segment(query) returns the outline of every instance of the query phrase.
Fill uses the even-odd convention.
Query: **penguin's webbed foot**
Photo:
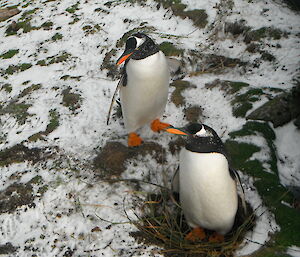
[[[219,243],[224,242],[224,236],[216,232],[215,232],[210,236],[209,237],[208,241],[214,243]]]
[[[160,121],[159,119],[156,119],[151,122],[151,127],[152,131],[157,132],[159,132],[167,128],[168,127],[170,127],[170,124],[161,122]]]
[[[137,134],[133,132],[131,133],[129,133],[128,138],[128,145],[129,147],[133,147],[138,146],[142,144],[142,138]]]
[[[196,242],[194,241],[204,240],[206,238],[206,234],[204,230],[202,228],[198,227],[195,228],[185,236],[185,239],[189,241]]]

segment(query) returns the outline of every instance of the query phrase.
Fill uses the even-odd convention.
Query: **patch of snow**
[[[278,158],[277,164],[278,166],[280,180],[283,185],[288,186],[299,186],[300,180],[300,131],[295,126],[292,121],[284,126],[278,127],[275,130],[276,134],[276,138],[275,143],[277,148]]]

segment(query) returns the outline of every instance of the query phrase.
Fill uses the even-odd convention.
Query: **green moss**
[[[66,11],[73,14],[74,13],[78,10],[80,9],[78,9],[79,3],[77,3],[67,8]]]
[[[63,35],[59,33],[57,33],[53,36],[52,37],[51,39],[54,41],[61,40],[63,37]]]
[[[185,10],[187,6],[186,4],[182,4],[180,0],[154,0],[163,6],[166,9],[170,8],[172,10],[173,14],[180,17],[184,19],[187,18],[191,19],[193,21],[194,25],[203,28],[207,25],[208,21],[207,20],[208,16],[205,10],[203,9],[197,9],[185,11]]]
[[[80,81],[81,76],[75,76],[65,75],[60,78],[60,79],[65,81],[71,79],[78,81]]]
[[[20,69],[20,71],[24,71],[32,67],[32,64],[28,63],[23,63],[19,65]]]
[[[71,93],[71,88],[66,88],[68,89],[63,90],[62,95],[63,93],[63,105],[67,107],[72,111],[74,111],[79,108],[80,108],[80,105],[81,99],[80,95],[75,93]]]
[[[23,82],[22,85],[26,85],[30,83],[30,80],[27,80]]]
[[[246,161],[248,159],[255,153],[260,151],[260,149],[259,147],[252,144],[246,143],[239,143],[235,141],[231,140],[227,140],[225,144],[225,146],[227,150],[232,158],[231,161],[234,167],[238,169],[243,169],[243,165]]]
[[[234,105],[236,106],[233,106],[232,114],[236,117],[245,117],[248,110],[252,109],[253,105],[252,104],[248,102],[243,102],[245,103],[241,103]]]
[[[33,92],[34,91],[35,91],[41,88],[41,84],[34,84],[29,87],[25,89],[20,93],[18,97],[20,98],[25,96]]]
[[[258,191],[264,203],[275,216],[276,221],[280,227],[280,231],[274,234],[271,241],[268,244],[268,251],[264,248],[253,256],[282,256],[281,254],[285,252],[287,247],[293,245],[300,246],[300,239],[298,235],[295,231],[300,231],[300,216],[297,210],[282,203],[282,201],[292,205],[293,201],[293,195],[284,187],[280,183],[277,167],[276,149],[273,142],[275,139],[275,134],[271,127],[267,123],[253,122],[252,121],[246,123],[241,130],[229,133],[229,136],[234,139],[241,138],[245,136],[259,136],[265,138],[270,153],[268,162],[273,173],[270,173],[258,159],[250,160],[250,159],[254,153],[261,150],[257,147],[249,144],[241,143],[231,140],[227,140],[225,144],[231,159],[233,167],[238,169],[245,173],[254,177],[254,184]]]
[[[87,30],[91,30],[92,28],[92,26],[91,25],[87,25],[83,27],[82,30],[86,31]]]
[[[37,132],[39,133],[34,134],[28,138],[29,141],[34,142],[38,140],[44,139],[43,138],[43,137],[48,135],[56,129],[59,125],[60,124],[59,121],[60,116],[56,109],[55,111],[55,109],[49,111],[49,116],[50,120],[47,126],[45,131]]]
[[[5,84],[1,86],[1,91],[3,89],[4,90],[8,93],[9,93],[12,91],[12,87],[11,84],[5,83],[7,84]]]
[[[272,62],[276,60],[276,57],[273,55],[265,51],[262,51],[261,54],[262,61],[263,60],[267,61]]]
[[[71,16],[73,17],[73,21],[69,22],[69,25],[73,25],[74,24],[80,20],[76,15]]]
[[[101,29],[100,25],[96,24],[97,25],[86,25],[83,27],[82,28],[82,29],[85,33],[85,35],[93,34],[97,32]]]
[[[32,3],[29,2],[27,3],[26,4],[22,6],[22,8],[26,8]]]
[[[263,38],[267,38],[271,39],[278,40],[283,36],[287,36],[287,33],[282,31],[279,29],[271,27],[262,27],[262,28],[255,30],[248,31],[245,36],[244,40],[246,43],[250,43],[252,41],[258,41],[262,39]]]
[[[268,146],[270,150],[270,155],[271,153],[270,159],[268,162],[270,165],[272,170],[278,174],[277,163],[277,159],[276,150],[275,146],[273,142],[274,141],[276,137],[274,132],[270,126],[266,123],[259,122],[253,121],[248,121],[243,127],[241,130],[230,133],[231,138],[241,137],[239,136],[258,135],[264,137],[267,142]]]
[[[4,72],[4,74],[12,75],[13,73],[18,72],[24,71],[30,68],[31,66],[32,68],[32,64],[28,63],[23,63],[19,65],[10,65]]]
[[[243,125],[242,129],[238,131],[236,131],[229,133],[230,137],[233,138],[244,136],[255,135],[257,135],[257,131],[259,133],[267,139],[270,140],[275,140],[276,137],[274,132],[270,126],[266,123],[252,121],[248,121],[247,123]]]
[[[13,27],[12,25],[8,26],[8,27],[5,32],[6,36],[15,35],[16,35],[19,30],[22,29],[23,29],[23,33],[27,33],[33,30],[35,30],[39,29],[39,27],[31,26],[30,20],[28,19],[24,20],[26,21],[17,22]]]
[[[53,24],[53,22],[49,21],[45,22],[40,26],[45,29],[49,29],[52,28]]]
[[[167,56],[179,56],[183,54],[184,50],[176,48],[173,43],[164,41],[165,42],[163,42],[159,45],[159,49]]]
[[[59,125],[59,117],[60,117],[58,112],[55,110],[50,110],[49,115],[50,117],[50,121],[46,128],[45,133],[45,135],[48,135],[49,134],[56,129]]]
[[[65,52],[61,54],[61,55],[53,57],[49,59],[49,64],[51,64],[63,62],[67,61],[71,55],[69,53]]]
[[[34,8],[34,9],[23,12],[22,16],[20,17],[20,21],[23,21],[27,19],[38,10],[38,8]]]
[[[31,105],[29,104],[12,102],[3,108],[0,108],[0,115],[7,114],[9,114],[15,118],[20,125],[21,123],[21,125],[25,123],[28,116],[30,116],[30,115],[27,111]]]
[[[40,187],[37,192],[38,194],[43,195],[48,189],[49,188],[48,185],[44,185]]]
[[[34,177],[28,182],[31,184],[39,184],[43,182],[43,180],[41,176],[38,175]]]
[[[249,90],[246,93],[237,95],[231,102],[231,103],[233,106],[233,115],[236,117],[245,117],[247,111],[251,109],[253,105],[252,106],[252,102],[259,100],[259,96],[263,94],[263,93],[262,89],[259,89],[253,88]]]
[[[37,63],[37,65],[44,66],[48,65],[46,64],[46,60],[39,60]]]
[[[13,57],[15,55],[19,53],[19,50],[17,49],[12,49],[8,51],[1,55],[0,54],[0,58],[4,59],[8,59]]]
[[[208,22],[207,18],[209,17],[204,9],[196,9],[194,10],[186,11],[184,14],[190,19],[193,21],[194,25],[200,28],[204,28],[207,24]]]
[[[229,86],[231,87],[230,93],[232,93],[232,94],[237,92],[243,88],[246,87],[250,86],[249,85],[248,83],[236,81],[226,81],[229,82]]]
[[[40,60],[37,62],[37,65],[43,66],[47,66],[55,63],[59,63],[67,61],[71,56],[72,55],[66,52],[62,52],[60,55],[47,57],[46,59]]]
[[[183,96],[182,97],[182,92],[187,89],[190,88],[195,88],[195,86],[190,83],[190,82],[182,80],[177,80],[170,84],[170,86],[175,87],[175,89],[172,94],[171,96],[171,100],[176,106],[177,107],[181,106],[185,104],[185,100]]]

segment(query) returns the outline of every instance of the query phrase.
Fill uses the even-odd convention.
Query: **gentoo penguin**
[[[151,38],[142,33],[135,33],[127,39],[124,52],[118,60],[117,65],[125,63],[122,73],[122,77],[118,85],[120,92],[121,105],[125,126],[129,134],[128,139],[128,146],[139,146],[143,141],[135,131],[146,124],[151,122],[151,129],[156,132],[160,131],[169,126],[169,124],[160,122],[159,117],[163,114],[167,101],[169,85],[170,74],[168,62],[165,56]]]
[[[192,240],[206,238],[203,229],[212,230],[216,232],[210,237],[211,241],[222,241],[224,235],[230,231],[233,226],[238,207],[238,197],[236,180],[239,179],[237,173],[230,169],[223,143],[215,131],[207,125],[192,123],[182,129],[171,127],[165,129],[167,132],[186,136],[185,146],[180,153],[180,158],[179,171],[173,181],[178,181],[180,202],[186,220],[189,226],[194,229],[189,233],[186,238]]]

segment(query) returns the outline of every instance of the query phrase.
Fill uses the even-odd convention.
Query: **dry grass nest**
[[[137,227],[139,231],[130,233],[132,236],[146,244],[157,245],[163,249],[158,252],[166,256],[179,257],[224,256],[234,256],[234,253],[242,243],[246,232],[252,229],[255,221],[255,213],[251,210],[248,215],[243,215],[242,211],[238,211],[233,229],[230,233],[225,236],[224,242],[209,242],[207,240],[192,242],[185,239],[186,234],[191,231],[184,218],[183,213],[178,202],[175,198],[179,198],[168,191],[170,190],[161,189],[159,194],[148,194],[147,199],[143,201],[138,201],[139,205],[134,212],[138,220],[130,220]],[[206,231],[208,237],[213,231]]]

